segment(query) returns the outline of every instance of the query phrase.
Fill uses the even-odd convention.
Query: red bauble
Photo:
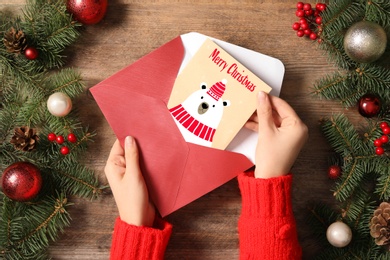
[[[358,106],[359,110],[359,113],[363,116],[369,118],[378,115],[381,109],[381,103],[380,99],[376,95],[370,94],[366,94],[360,98]]]
[[[341,174],[341,170],[340,166],[336,165],[333,165],[328,168],[328,177],[331,179],[335,179],[339,178]]]
[[[55,141],[57,137],[56,134],[52,133],[49,133],[48,136],[48,140],[51,142]]]
[[[31,200],[36,197],[41,189],[42,185],[42,179],[41,174],[38,168],[34,165],[30,163],[26,162],[16,162],[5,169],[2,176],[1,183],[2,189],[4,194],[9,198],[13,200],[22,202]]]
[[[384,154],[384,149],[381,147],[376,147],[375,149],[375,153],[378,155],[380,155]]]
[[[67,11],[72,14],[74,19],[85,25],[95,24],[101,21],[106,13],[107,7],[107,0],[67,0]]]
[[[30,60],[34,60],[38,58],[38,50],[36,48],[32,47],[29,47],[25,49],[24,54],[26,58]]]
[[[65,141],[63,136],[61,135],[60,135],[56,137],[56,142],[59,144],[63,144],[64,142]]]

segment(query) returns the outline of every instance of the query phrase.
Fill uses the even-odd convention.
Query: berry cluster
[[[383,145],[387,144],[389,142],[389,138],[388,136],[390,133],[390,127],[387,122],[382,122],[380,125],[383,135],[375,140],[374,139],[375,152],[377,155],[381,155],[385,153],[385,151],[383,147]]]
[[[315,7],[316,8],[312,8],[311,4],[307,3],[299,2],[297,4],[296,16],[300,18],[299,22],[295,22],[292,27],[296,32],[298,37],[306,36],[315,41],[318,37],[320,31],[321,32],[322,17],[320,15],[326,8],[326,3],[317,3]]]
[[[48,136],[48,140],[51,142],[55,142],[59,144],[60,145],[64,144],[65,140],[64,136],[60,135],[56,135],[55,133],[49,133]],[[77,138],[75,134],[74,133],[70,133],[67,137],[67,141],[68,141],[71,143],[75,143],[77,142]],[[70,150],[68,146],[64,145],[60,147],[60,150],[61,154],[65,155],[69,154]]]

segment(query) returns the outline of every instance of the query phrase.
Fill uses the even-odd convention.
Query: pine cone
[[[27,41],[25,36],[22,30],[16,30],[13,27],[4,35],[3,42],[8,52],[13,53],[18,53],[16,54],[23,52],[27,47]]]
[[[15,131],[13,137],[12,137],[10,142],[14,145],[16,149],[24,151],[31,151],[34,149],[39,138],[36,134],[36,130],[35,129],[25,126],[23,127],[15,128]]]
[[[375,238],[375,242],[377,245],[384,246],[389,250],[390,250],[390,203],[384,202],[382,202],[378,208],[374,211],[374,214],[370,222],[370,233],[373,238]]]

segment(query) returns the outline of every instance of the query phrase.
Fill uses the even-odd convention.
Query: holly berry
[[[63,136],[61,135],[60,135],[56,137],[56,142],[59,144],[63,144],[64,142],[65,141]]]
[[[312,32],[309,37],[311,38],[309,39],[316,40],[317,38],[317,34]]]
[[[305,35],[304,31],[300,29],[300,30],[297,31],[297,36],[299,37],[303,37]]]
[[[69,154],[70,150],[67,146],[63,146],[63,148],[62,146],[60,150],[61,154],[65,155]]]
[[[38,58],[38,51],[35,47],[29,46],[31,47],[26,48],[24,52],[25,57],[30,60],[34,60]]]
[[[304,5],[304,3],[302,2],[298,2],[296,6],[298,10],[299,9],[303,9]]]
[[[317,16],[315,20],[315,23],[319,25],[322,24],[322,18],[319,16]]]
[[[51,142],[55,141],[57,136],[55,136],[57,135],[53,133],[49,133],[48,136],[48,140]]]
[[[304,17],[305,15],[305,11],[303,10],[297,10],[296,12],[296,16],[299,17]]]
[[[331,179],[336,179],[340,177],[341,175],[341,170],[340,166],[336,165],[333,165],[328,168],[328,177]]]
[[[307,3],[303,5],[303,10],[308,11],[308,10],[312,10],[312,8],[310,4],[308,3]]]
[[[376,147],[375,152],[377,155],[381,155],[384,154],[384,149],[381,147]]]
[[[383,134],[388,135],[390,134],[390,127],[386,127],[382,129]]]
[[[382,143],[381,139],[378,139],[374,140],[374,146],[379,147],[381,147],[383,143]]]
[[[69,142],[74,143],[78,142],[77,141],[77,138],[75,134],[73,133],[69,133],[71,134],[68,134],[67,138]]]
[[[2,175],[1,181],[1,185],[3,193],[9,198],[16,201],[22,202],[29,201],[36,197],[41,189],[42,185],[42,179],[40,171],[36,166],[28,162],[17,162],[12,164],[5,169]]]
[[[387,135],[382,135],[380,138],[380,142],[381,140],[382,144],[386,144],[389,140],[389,137]]]
[[[295,29],[296,31],[300,29],[301,25],[300,23],[296,22],[295,22],[292,27],[294,31]]]
[[[382,130],[387,127],[389,127],[388,123],[386,122],[382,122],[380,125],[380,126]]]

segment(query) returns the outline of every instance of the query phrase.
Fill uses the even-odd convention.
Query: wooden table
[[[281,96],[290,103],[310,129],[310,138],[293,168],[294,177],[293,198],[294,211],[297,220],[300,240],[306,258],[313,254],[313,242],[308,233],[309,229],[305,222],[308,203],[312,201],[333,201],[331,190],[333,182],[327,178],[328,157],[331,150],[319,128],[319,121],[322,117],[341,110],[339,104],[331,101],[323,101],[309,95],[314,81],[331,72],[335,69],[312,41],[296,37],[291,24],[296,21],[295,12],[297,0],[211,0],[163,0],[151,1],[109,0],[109,5],[105,19],[97,25],[84,27],[81,38],[67,51],[68,65],[79,69],[89,88],[177,36],[184,33],[195,31],[280,59],[284,64],[286,69]],[[166,218],[174,225],[173,234],[166,252],[166,259],[238,259],[238,247],[237,222],[241,206],[241,199],[236,179],[226,184],[170,215]],[[118,214],[112,195],[104,194],[100,199],[92,201],[75,198],[71,200],[76,204],[69,209],[73,220],[71,225],[49,249],[54,259],[108,259],[114,220]],[[94,143],[90,145],[85,161],[90,166],[94,168],[102,183],[106,183],[103,171],[107,157],[115,136],[92,97],[86,94],[73,103],[81,112],[82,121],[97,133]],[[17,11],[24,6],[25,0],[0,0],[0,9],[7,8]]]

